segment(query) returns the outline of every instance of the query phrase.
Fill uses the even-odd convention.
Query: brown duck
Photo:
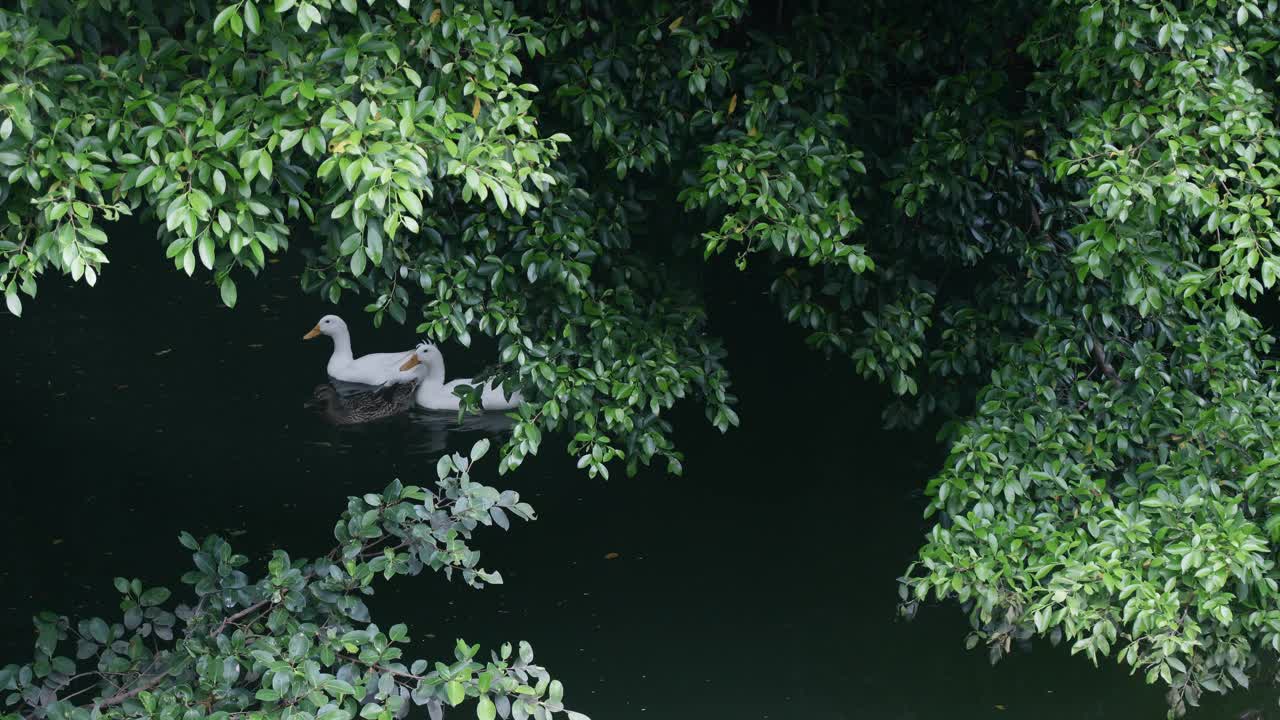
[[[341,392],[331,383],[318,384],[313,393],[313,399],[308,405],[314,407],[318,406],[328,421],[336,425],[348,425],[365,423],[402,414],[414,406],[415,383],[409,382],[350,392]]]

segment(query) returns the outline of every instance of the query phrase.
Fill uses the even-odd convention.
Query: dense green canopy
[[[821,350],[849,356],[851,371],[886,382],[899,399],[885,413],[890,425],[914,425],[937,413],[951,419],[948,458],[927,489],[938,523],[901,581],[905,613],[932,596],[964,602],[979,642],[997,659],[1027,635],[1063,638],[1091,658],[1110,656],[1167,685],[1172,711],[1245,683],[1280,649],[1280,608],[1274,545],[1280,538],[1280,398],[1271,338],[1250,309],[1280,276],[1280,243],[1271,209],[1280,179],[1275,121],[1280,29],[1274,0],[904,2],[553,0],[537,2],[24,0],[0,14],[0,162],[9,172],[0,186],[0,285],[14,314],[50,269],[90,283],[107,271],[107,222],[126,212],[156,218],[161,247],[181,270],[212,279],[229,306],[243,280],[293,244],[310,259],[303,285],[332,300],[358,292],[376,320],[410,321],[438,342],[493,335],[501,351],[496,372],[531,398],[501,459],[505,471],[538,449],[545,432],[561,431],[592,476],[657,460],[681,468],[664,413],[682,398],[696,399],[719,429],[738,424],[718,342],[708,336],[695,280],[701,260],[767,267],[780,311]]]

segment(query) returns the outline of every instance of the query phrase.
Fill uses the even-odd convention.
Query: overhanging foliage
[[[0,163],[9,168],[0,237],[0,279],[13,312],[49,268],[92,283],[105,268],[103,219],[138,211],[159,220],[161,242],[180,269],[208,274],[233,305],[237,278],[263,270],[266,256],[301,243],[311,262],[303,284],[330,299],[361,293],[375,319],[413,320],[436,341],[497,338],[501,375],[531,398],[500,463],[510,470],[557,430],[593,476],[659,459],[680,470],[665,412],[679,399],[696,396],[721,430],[738,423],[718,342],[708,336],[694,278],[701,255],[769,269],[780,310],[822,350],[847,355],[855,372],[887,383],[900,399],[885,412],[889,424],[910,425],[938,412],[953,419],[949,459],[928,489],[939,522],[901,583],[908,614],[926,597],[955,598],[970,607],[974,636],[1000,658],[1016,636],[1064,637],[1091,658],[1111,655],[1169,686],[1172,711],[1247,681],[1280,646],[1274,542],[1280,540],[1276,370],[1270,338],[1247,304],[1273,289],[1277,277],[1275,88],[1278,29],[1275,2],[1070,0],[961,3],[674,1],[429,2],[32,0],[0,15]],[[663,238],[652,221],[681,213],[691,232]]]

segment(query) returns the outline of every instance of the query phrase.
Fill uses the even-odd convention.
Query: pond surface
[[[982,651],[962,648],[967,625],[956,605],[924,606],[914,623],[896,620],[897,583],[926,529],[920,489],[941,456],[930,435],[886,432],[879,428],[880,389],[857,382],[846,364],[810,354],[763,297],[741,294],[734,273],[712,269],[714,327],[726,338],[743,427],[723,436],[708,427],[698,406],[683,407],[675,418],[687,474],[589,480],[563,451],[565,438],[547,437],[541,454],[510,478],[478,469],[478,480],[519,491],[539,512],[539,521],[476,534],[486,567],[501,571],[507,584],[476,591],[432,573],[381,585],[372,606],[375,623],[406,622],[425,657],[450,656],[455,637],[486,645],[525,638],[566,689],[567,704],[597,720],[684,719],[1163,718],[1163,693],[1111,663],[1100,668],[1042,642],[993,668]],[[36,610],[116,616],[112,576],[124,575],[185,592],[178,578],[191,561],[176,539],[179,531],[228,533],[235,547],[259,563],[276,546],[305,557],[329,548],[333,523],[349,495],[379,490],[394,478],[425,486],[434,482],[435,457],[489,435],[499,444],[501,428],[416,413],[364,426],[333,426],[309,401],[324,377],[329,341],[300,338],[330,306],[298,290],[296,259],[273,265],[259,281],[241,280],[239,308],[222,309],[212,286],[173,270],[147,232],[124,227],[112,236],[112,263],[94,290],[49,277],[22,320],[0,315],[4,405],[0,429],[0,487],[4,491],[0,576],[0,664],[28,661],[33,639],[29,618]],[[410,348],[416,339],[410,326],[372,327],[355,306],[340,309],[353,328],[356,353]],[[1250,707],[1274,708],[1274,691],[1214,702],[1192,717],[1228,718]],[[451,377],[477,370],[492,349],[445,348]]]

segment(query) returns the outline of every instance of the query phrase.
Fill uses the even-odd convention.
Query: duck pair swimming
[[[443,355],[437,347],[429,343],[421,343],[412,351],[393,353],[373,353],[357,357],[353,355],[348,327],[342,319],[334,315],[325,315],[303,339],[311,339],[323,334],[333,339],[334,349],[327,365],[327,373],[336,380],[373,385],[417,383],[414,399],[419,406],[431,410],[459,410],[460,398],[453,393],[454,388],[474,384],[470,377],[446,382]],[[508,395],[499,387],[489,383],[484,386],[481,393],[481,408],[492,411],[509,410],[520,406],[524,400],[518,391]]]

